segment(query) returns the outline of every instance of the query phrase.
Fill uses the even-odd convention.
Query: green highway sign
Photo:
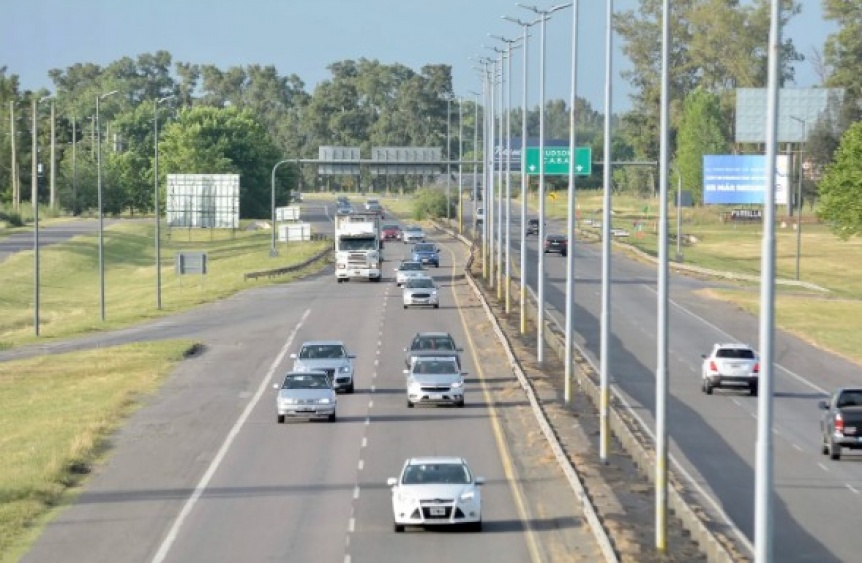
[[[568,146],[545,146],[544,171],[545,175],[568,175],[570,151]],[[575,175],[586,176],[591,175],[591,147],[576,147],[575,156]],[[539,175],[539,147],[526,147],[526,167],[528,175]]]

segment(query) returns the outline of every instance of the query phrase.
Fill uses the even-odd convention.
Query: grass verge
[[[136,344],[0,363],[0,545],[1,561],[16,561],[36,535],[52,511],[70,500],[76,491],[75,487],[89,472],[102,453],[106,438],[141,402],[194,346],[192,341],[162,341],[152,343]]]

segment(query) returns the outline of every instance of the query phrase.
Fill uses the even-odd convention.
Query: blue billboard
[[[762,155],[703,155],[703,203],[707,205],[712,204],[725,204],[729,205],[744,204],[763,204],[766,184],[766,157]],[[788,159],[786,155],[780,155],[776,157],[775,204],[787,205],[788,183]]]

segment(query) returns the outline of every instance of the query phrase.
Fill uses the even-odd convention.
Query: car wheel
[[[414,403],[409,400],[407,400],[407,407],[410,408],[414,408]]]
[[[829,442],[829,455],[832,460],[840,460],[841,454],[841,446],[837,445],[834,441],[830,439]]]
[[[278,415],[277,418],[277,423],[279,424],[283,424],[285,421],[285,416],[283,415]]]
[[[406,309],[404,310],[408,309],[408,305],[404,304],[403,307],[403,309]]]
[[[713,386],[709,384],[708,380],[704,384],[705,387],[704,390],[707,395],[709,395],[713,394]]]
[[[758,385],[751,385],[749,391],[751,396],[758,396]]]
[[[463,408],[465,405],[465,403],[463,399],[456,403],[456,406],[459,408]]]
[[[337,278],[337,281],[339,284],[343,282],[343,279],[341,278]]]
[[[434,304],[434,308],[437,309],[439,309],[439,304]]]
[[[328,421],[331,422],[336,422],[337,418],[335,413],[334,413],[330,415],[329,414]]]
[[[821,451],[822,455],[828,455],[829,453],[829,448],[826,437],[825,435],[821,435]]]
[[[404,525],[398,524],[399,523],[394,523],[393,528],[395,533],[400,533],[404,532],[405,528]]]
[[[481,532],[483,529],[483,524],[481,520],[480,521],[473,523],[470,524],[470,529],[475,532]]]
[[[352,380],[351,382],[347,388],[346,389],[346,393],[351,394],[355,393],[354,392],[354,383]]]

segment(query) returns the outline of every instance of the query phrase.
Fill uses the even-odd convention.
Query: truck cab
[[[378,215],[374,213],[354,213],[347,215],[336,215],[335,220],[335,249],[336,265],[335,274],[339,283],[356,278],[366,279],[377,282],[381,280],[382,244],[380,233],[380,220]]]

